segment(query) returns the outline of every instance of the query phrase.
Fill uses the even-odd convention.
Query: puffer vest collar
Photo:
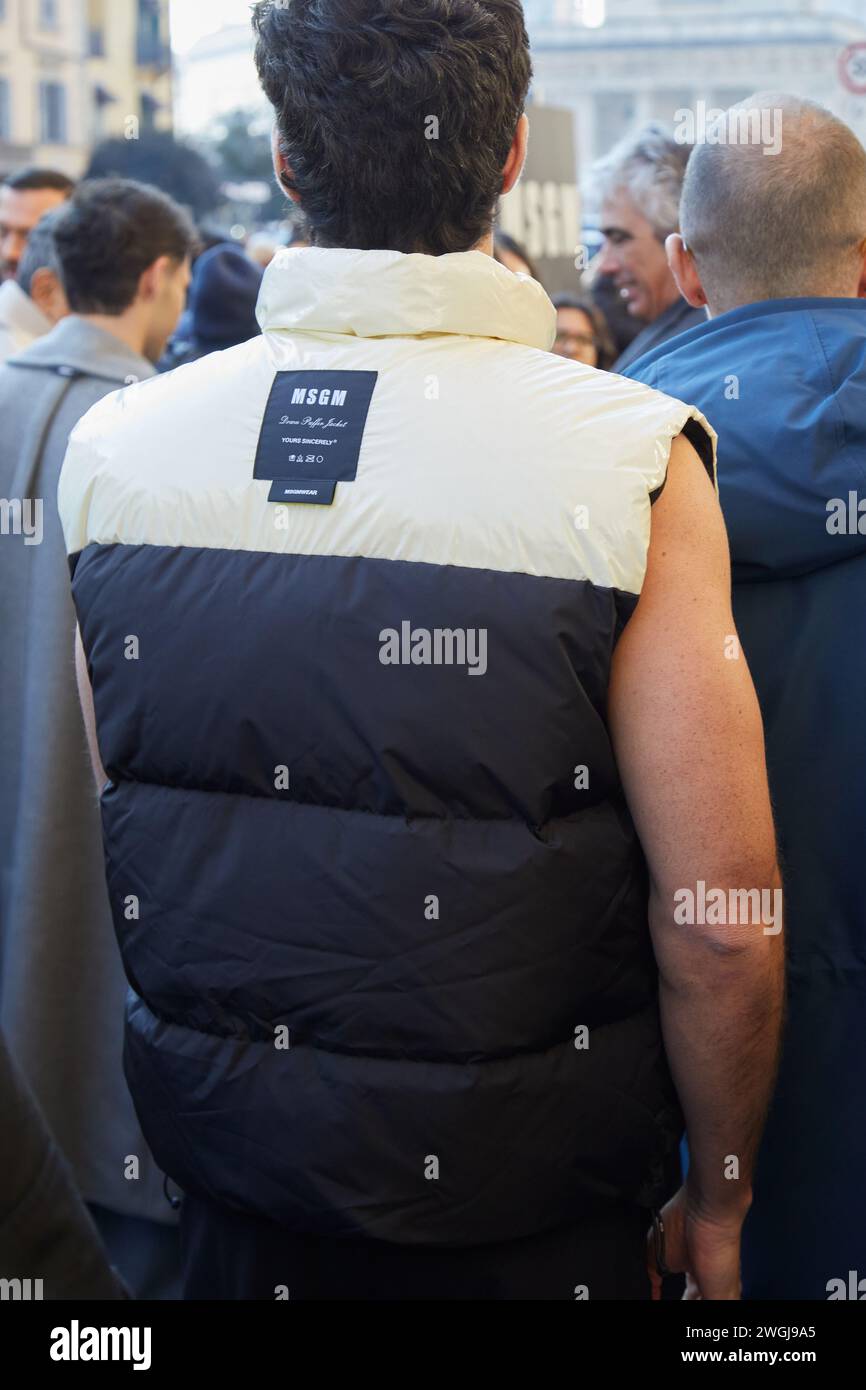
[[[281,251],[266,272],[256,314],[265,334],[281,330],[372,337],[448,334],[501,339],[549,351],[555,336],[555,311],[541,284],[527,276],[514,274],[480,251],[435,256],[394,252],[314,248],[300,248]]]

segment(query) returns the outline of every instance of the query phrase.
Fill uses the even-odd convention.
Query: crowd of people
[[[664,239],[678,227],[678,199],[689,149],[655,122],[622,142],[594,171],[594,192],[605,208],[604,249],[571,290],[551,295],[558,316],[553,352],[599,369],[620,371],[651,348],[704,319],[681,296],[664,254]],[[0,188],[0,363],[29,346],[70,312],[58,268],[52,233],[53,217],[76,190],[73,181],[55,170],[28,168],[6,178]],[[280,247],[266,234],[253,234],[245,247],[211,227],[199,227],[191,249],[192,280],[187,305],[156,367],[163,372],[207,354],[238,345],[259,334],[256,309],[263,274]],[[524,248],[513,237],[498,229],[494,236],[494,259],[512,271],[544,282]],[[297,247],[308,244],[296,231],[291,244]]]
[[[683,145],[656,123],[629,137],[592,171],[604,245],[574,290],[549,299],[522,247],[493,226],[496,204],[523,168],[530,61],[520,1],[426,0],[364,25],[364,82],[348,0],[283,5],[255,5],[258,73],[276,112],[275,175],[310,223],[310,241],[281,252],[207,235],[158,188],[27,168],[0,185],[0,603],[2,610],[0,857],[0,1276],[44,1279],[53,1298],[582,1298],[824,1299],[866,1263],[866,916],[858,874],[866,811],[866,649],[859,605],[866,568],[866,151],[842,121],[804,98],[764,92],[742,106],[782,111],[785,137],[774,158],[749,140]],[[449,138],[426,142],[407,84],[425,101],[435,70]]]

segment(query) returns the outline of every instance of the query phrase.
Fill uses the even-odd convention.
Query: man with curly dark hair
[[[300,2],[290,4],[263,3],[255,6],[256,61],[264,90],[275,110],[278,176],[286,191],[302,206],[313,227],[316,245],[442,254],[472,250],[490,232],[497,199],[516,182],[525,152],[527,121],[522,114],[532,72],[521,5],[514,0],[471,3],[370,4],[368,0],[346,0],[339,6]]]
[[[125,1064],[143,1126],[163,1167],[182,1190],[187,1297],[270,1299],[640,1299],[650,1295],[644,1240],[687,1115],[690,1179],[665,1210],[667,1265],[689,1271],[693,1296],[737,1298],[740,1232],[779,1030],[778,928],[676,919],[675,895],[703,879],[724,890],[775,884],[774,846],[757,707],[745,664],[724,657],[732,627],[724,533],[715,493],[713,434],[698,412],[669,397],[551,354],[556,313],[539,283],[492,258],[496,200],[518,180],[527,142],[528,44],[519,0],[268,0],[254,7],[257,67],[276,112],[275,171],[310,223],[312,246],[280,252],[266,272],[257,310],[263,336],[101,403],[74,433],[61,482],[61,505],[81,634],[78,669],[98,772],[114,920],[130,983]],[[726,1181],[723,1155],[737,1155],[738,1181]],[[123,656],[137,635],[141,660]]]

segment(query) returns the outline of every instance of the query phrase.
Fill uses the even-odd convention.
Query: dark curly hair
[[[166,255],[179,263],[192,253],[196,240],[195,228],[184,210],[168,196],[156,188],[129,180],[111,178],[87,180],[79,186],[54,225],[54,243],[70,308],[74,313],[119,315],[129,308],[136,298],[141,275],[159,258]]]
[[[257,35],[256,62],[263,89],[276,110],[280,149],[291,171],[283,184],[299,198],[317,245],[439,254],[471,250],[490,230],[501,188],[503,170],[528,91],[532,69],[521,0],[279,0],[264,0],[254,6],[253,24]]]

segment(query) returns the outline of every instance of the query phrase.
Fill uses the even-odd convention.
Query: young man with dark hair
[[[76,693],[70,639],[75,623],[56,502],[57,482],[70,432],[94,402],[125,383],[150,377],[183,306],[194,234],[186,215],[160,191],[112,179],[82,185],[53,227],[53,239],[72,314],[0,369],[0,493],[5,511],[0,558],[0,604],[5,656],[0,673],[0,763],[4,769],[0,813],[0,1023],[121,1269],[128,1268],[125,1241],[132,1231],[142,1257],[143,1280],[173,1233],[160,1224],[172,1215],[163,1195],[161,1179],[141,1135],[120,1067],[124,984],[113,935],[101,856],[100,829]],[[129,1180],[128,1156],[137,1157],[136,1181]]]
[[[0,186],[0,282],[15,277],[30,233],[45,213],[69,199],[75,188],[74,181],[58,171],[33,168],[27,168],[7,178]]]
[[[185,305],[195,233],[189,218],[170,198],[151,187],[120,179],[91,180],[81,186],[55,230],[55,241],[70,309],[128,344],[137,353],[152,364],[159,359]]]
[[[225,1298],[648,1298],[644,1236],[686,1113],[693,1157],[687,1185],[665,1209],[667,1265],[689,1271],[691,1296],[737,1298],[740,1232],[778,1043],[782,964],[777,925],[679,921],[676,897],[691,884],[770,891],[778,883],[760,723],[746,664],[725,657],[731,626],[725,534],[714,491],[713,435],[700,415],[682,402],[552,355],[556,313],[540,285],[492,259],[496,199],[518,180],[526,146],[529,49],[519,0],[300,0],[256,5],[257,64],[277,114],[275,168],[309,219],[314,245],[276,256],[259,296],[261,338],[104,401],[75,431],[60,483],[61,507],[80,627],[79,678],[101,799],[115,925],[131,985],[125,1060],[140,1118],[163,1167],[182,1188],[187,1296]],[[723,1157],[734,1153],[740,1178],[728,1182]]]

